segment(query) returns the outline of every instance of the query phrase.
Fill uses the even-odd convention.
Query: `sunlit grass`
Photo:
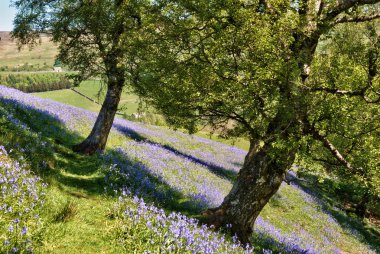
[[[70,105],[86,109],[91,111],[98,112],[99,112],[101,106],[97,104],[86,99],[82,96],[76,93],[70,89],[65,89],[63,90],[50,91],[46,92],[34,93],[33,94],[41,98],[49,99],[53,100]]]
[[[112,167],[126,180],[120,182],[121,186],[134,193],[145,197],[147,201],[156,201],[156,205],[165,209],[167,215],[173,211],[184,211],[190,216],[194,215],[195,200],[206,200],[203,204],[214,205],[217,195],[228,193],[235,174],[241,165],[245,152],[225,145],[167,129],[116,119],[105,155],[83,156],[72,152],[71,146],[84,138],[90,130],[95,114],[64,106],[25,95],[12,90],[8,95],[20,100],[21,105],[35,105],[27,109],[13,105],[11,101],[0,103],[4,108],[0,113],[0,142],[25,157],[35,173],[41,175],[49,185],[45,205],[41,214],[44,225],[39,236],[35,238],[37,245],[36,253],[134,253],[141,253],[146,249],[154,251],[160,248],[166,227],[160,227],[162,234],[156,234],[146,220],[138,221],[123,217],[124,210],[132,213],[137,211],[129,196],[123,206],[115,209],[120,192],[115,195],[116,186],[109,185],[119,179],[117,174],[106,183],[105,178]],[[377,242],[363,239],[361,232],[351,232],[348,228],[350,221],[346,218],[347,226],[330,216],[328,211],[309,195],[294,185],[283,185],[261,214],[262,221],[257,228],[269,234],[272,240],[271,245],[266,245],[260,237],[255,243],[258,251],[261,247],[277,249],[276,240],[296,241],[288,236],[293,234],[298,237],[302,248],[308,248],[307,243],[316,242],[316,247],[322,250],[325,236],[333,245],[346,253],[372,253],[367,249],[367,245],[377,246]],[[10,114],[22,122],[9,121]],[[45,161],[46,168],[39,168],[41,161]],[[24,132],[15,127],[26,125]],[[46,146],[39,146],[40,142],[48,142]],[[130,227],[131,223],[136,223],[137,227]],[[38,108],[48,111],[39,112]],[[331,253],[330,249],[326,248],[327,253]],[[120,157],[115,157],[112,152]]]

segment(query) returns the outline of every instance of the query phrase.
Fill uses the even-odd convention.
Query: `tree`
[[[370,21],[380,17],[376,7],[377,0],[316,1],[312,0],[290,1],[286,0],[234,1],[169,1],[158,1],[162,6],[162,15],[150,39],[155,41],[146,60],[140,66],[136,89],[139,94],[161,111],[174,126],[183,126],[194,132],[199,124],[208,124],[218,129],[223,128],[226,135],[244,135],[250,139],[250,148],[232,189],[219,207],[210,209],[204,212],[210,223],[218,227],[224,224],[232,224],[232,229],[243,242],[248,242],[256,219],[262,209],[280,186],[286,173],[297,158],[311,157],[310,148],[318,149],[319,160],[331,161],[351,175],[363,176],[363,172],[379,171],[378,152],[373,142],[378,141],[380,88],[378,78],[378,43],[362,45],[366,56],[360,58],[364,68],[353,65],[352,59],[341,63],[333,70],[343,74],[335,79],[336,72],[328,74],[329,66],[323,76],[318,76],[315,67],[322,68],[320,59],[325,55],[316,49],[325,36],[334,37],[334,27],[344,23],[357,23]],[[360,159],[360,150],[366,146],[370,146],[365,160]],[[351,113],[363,122],[356,122],[348,117]],[[375,29],[371,38],[377,41],[378,35]]]
[[[15,27],[12,33],[13,37],[17,38],[20,46],[27,44],[32,46],[36,43],[42,33],[52,34],[52,41],[59,43],[59,59],[71,69],[79,72],[78,80],[93,76],[102,76],[107,82],[107,91],[105,99],[90,135],[81,143],[74,147],[75,151],[87,154],[92,154],[97,151],[102,151],[105,147],[107,140],[118,106],[124,85],[129,84],[131,75],[133,71],[135,58],[135,51],[138,47],[138,39],[139,32],[142,28],[142,17],[150,1],[138,0],[127,1],[119,0],[79,0],[75,1],[69,0],[18,0],[13,2],[18,11],[14,21]]]
[[[311,163],[322,165],[341,179],[349,186],[357,186],[353,189],[344,191],[352,195],[348,199],[355,202],[355,212],[361,217],[365,218],[369,206],[375,207],[375,202],[380,198],[379,185],[380,177],[378,156],[379,150],[376,145],[379,141],[380,120],[379,115],[379,105],[376,101],[376,90],[366,92],[367,103],[363,103],[361,96],[353,94],[338,97],[319,92],[313,96],[318,96],[317,101],[322,102],[313,107],[314,114],[318,116],[318,124],[323,126],[324,132],[329,134],[332,143],[339,145],[340,149],[347,160],[355,162],[356,166],[350,168],[344,167],[329,158],[323,143],[310,141],[300,157],[309,158],[309,163],[304,159],[299,160],[298,164],[306,164],[306,167],[311,167]],[[380,23],[377,22],[368,22],[364,24],[347,24],[341,25],[333,30],[333,37],[326,39],[320,49],[323,53],[315,55],[314,64],[314,71],[309,78],[313,88],[317,90],[322,88],[317,84],[325,84],[324,89],[332,91],[337,88],[336,84],[340,84],[339,88],[349,93],[349,89],[365,87],[372,83],[371,89],[375,89],[373,82],[377,82],[377,70],[380,41],[376,29]]]

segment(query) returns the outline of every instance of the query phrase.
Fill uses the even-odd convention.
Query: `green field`
[[[74,106],[96,112],[100,110],[100,105],[84,97],[70,89],[63,89],[65,90],[49,91],[50,92],[32,93],[41,98],[51,99],[57,101]],[[101,104],[104,98],[105,93],[105,89],[101,81],[89,80],[81,83],[80,86],[74,89]],[[128,115],[137,112],[138,104],[138,97],[135,95],[128,95],[127,93],[123,93],[120,104],[120,113],[124,113]]]
[[[92,111],[97,112],[100,110],[100,105],[97,104],[86,99],[82,96],[76,93],[70,89],[65,89],[63,90],[50,91],[46,92],[34,93],[32,94],[35,95],[41,98],[49,99],[53,100],[67,104]]]
[[[88,80],[82,82],[79,87],[77,87],[74,89],[80,92],[91,98],[101,104],[104,99],[106,91],[106,84],[99,80]],[[124,91],[121,97],[119,108],[122,113],[129,115],[138,111],[138,96]],[[79,104],[78,107],[82,107]]]

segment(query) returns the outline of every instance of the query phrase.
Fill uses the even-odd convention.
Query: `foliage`
[[[19,9],[15,21],[15,28],[12,34],[18,41],[20,47],[27,44],[32,47],[37,43],[42,33],[50,34],[54,42],[58,43],[59,54],[56,58],[55,65],[64,64],[73,70],[79,71],[78,80],[84,80],[89,77],[101,77],[108,81],[121,78],[125,79],[130,77],[130,70],[133,66],[136,37],[141,26],[142,16],[148,5],[148,1],[127,1],[101,0],[95,5],[90,1],[50,1],[36,4],[32,1],[20,1],[16,0],[12,2]]]
[[[242,200],[236,195],[247,196],[249,186],[261,185],[260,178],[272,164],[279,176],[290,168],[297,153],[298,163],[309,168],[315,159],[328,170],[342,177],[355,179],[364,188],[356,190],[363,200],[357,204],[358,210],[365,210],[369,199],[373,202],[378,199],[379,173],[379,129],[380,91],[378,69],[380,47],[378,25],[373,19],[380,18],[377,1],[356,1],[326,4],[316,1],[278,1],[200,1],[196,2],[180,1],[162,1],[168,4],[162,8],[163,17],[147,39],[151,41],[149,54],[141,55],[140,82],[136,87],[136,91],[167,117],[169,123],[176,127],[184,127],[194,133],[199,126],[208,124],[217,129],[223,129],[226,136],[242,136],[250,139],[251,149],[245,165],[253,165],[261,156],[269,161],[246,171],[246,175],[242,176],[235,185],[238,189],[219,208],[228,210],[237,199]],[[267,186],[271,186],[275,176],[272,171],[266,181]],[[261,202],[264,197],[256,197],[243,203]],[[247,181],[253,175],[257,176],[248,186]],[[237,215],[228,218],[236,222]],[[246,215],[255,213],[252,209]],[[362,24],[351,24],[355,21]],[[249,223],[245,221],[237,225]]]
[[[372,103],[364,101],[359,94],[355,95],[350,92],[346,95],[336,96],[319,92],[306,97],[310,104],[309,115],[310,121],[330,140],[352,165],[351,168],[344,167],[330,156],[330,153],[321,142],[308,138],[304,139],[303,148],[300,152],[300,165],[310,169],[316,162],[327,169],[331,174],[340,177],[335,182],[346,182],[348,186],[357,186],[349,191],[351,195],[345,199],[359,205],[367,194],[371,197],[365,202],[374,204],[380,197],[379,187],[380,181],[380,163],[379,158],[380,150],[376,145],[380,140],[380,110],[379,103]],[[320,53],[315,58],[313,63],[314,67],[310,77],[310,84],[313,88],[321,86],[325,89],[362,92],[366,99],[370,101],[376,99],[376,94],[380,83],[377,74],[378,56],[380,48],[380,43],[377,29],[379,22],[373,23],[350,25],[345,24],[335,28],[325,42],[319,49]],[[344,184],[338,184],[337,191],[346,192]],[[368,86],[372,87],[367,90],[362,89]]]
[[[25,92],[41,92],[57,90],[70,88],[72,85],[71,81],[63,74],[53,73],[25,73],[21,74],[9,73],[0,74],[0,84],[15,88]]]
[[[255,6],[243,6],[236,2],[221,3],[205,1],[196,4],[179,1],[168,5],[162,11],[164,16],[159,24],[159,28],[151,32],[151,39],[156,41],[150,45],[152,53],[141,56],[144,60],[149,56],[146,67],[142,61],[140,77],[141,81],[137,91],[168,117],[169,122],[174,125],[187,127],[190,131],[194,131],[197,125],[207,123],[216,128],[225,128],[226,134],[259,137],[269,123],[264,116],[272,117],[280,106],[277,80],[286,74],[292,76],[291,69],[294,63],[282,60],[288,52],[287,46],[293,41],[292,32],[297,23],[297,17],[291,12],[284,12],[282,16],[272,18],[268,15],[253,12]],[[275,47],[276,43],[282,46]]]

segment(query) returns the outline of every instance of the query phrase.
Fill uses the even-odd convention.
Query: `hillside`
[[[28,47],[24,47],[21,51],[18,51],[17,42],[11,39],[10,32],[0,32],[0,67],[4,67],[7,66],[11,68],[16,68],[25,64],[37,66],[41,67],[45,65],[52,68],[56,56],[58,52],[57,47],[53,42],[51,42],[49,36],[41,36],[40,44],[36,45],[31,51]]]
[[[18,161],[47,183],[44,206],[38,210],[42,224],[37,224],[34,236],[29,232],[36,253],[144,253],[194,253],[272,253],[339,253],[375,253],[380,251],[380,231],[369,224],[363,224],[337,208],[325,203],[304,186],[296,174],[289,174],[290,184],[282,184],[280,190],[265,208],[257,222],[252,249],[243,249],[228,233],[228,228],[222,233],[215,233],[203,226],[198,226],[197,215],[202,209],[219,205],[230,189],[245,156],[246,151],[210,140],[155,126],[132,122],[119,118],[115,120],[105,153],[87,157],[72,153],[70,147],[88,134],[96,118],[96,113],[20,92],[0,85],[0,146],[4,146],[6,157],[0,157],[2,165],[17,165]],[[10,231],[8,223],[0,223],[5,232]],[[11,183],[11,178],[5,178],[1,185]],[[12,214],[0,209],[0,216]],[[10,217],[9,222],[12,226],[16,218]],[[1,241],[6,241],[4,234],[0,235]],[[13,202],[10,194],[8,201]]]

